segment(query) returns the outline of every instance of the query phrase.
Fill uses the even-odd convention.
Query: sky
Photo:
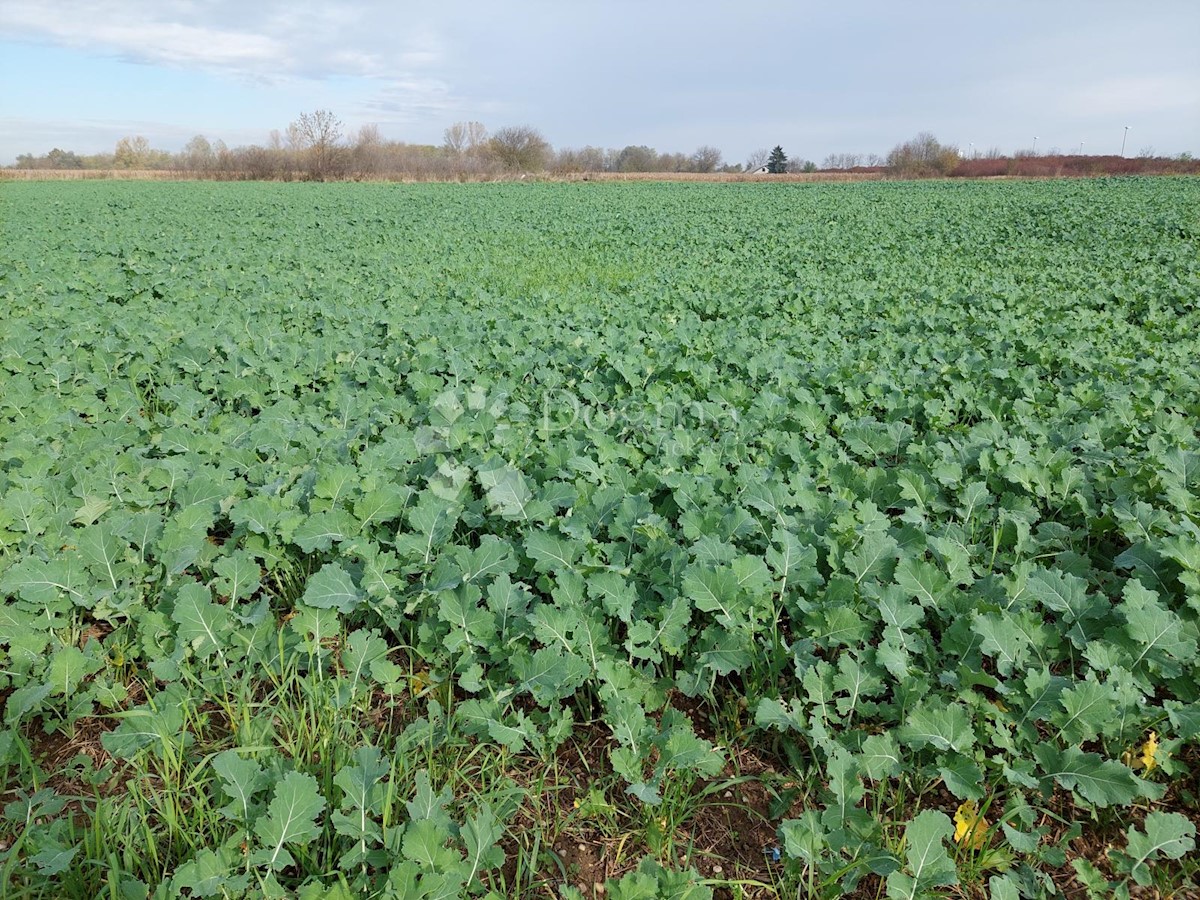
[[[716,146],[730,163],[743,162],[756,150],[781,145],[790,157],[821,161],[830,153],[881,154],[923,130],[963,151],[1116,153],[1173,155],[1200,152],[1200,4],[1192,0],[1008,0],[797,2],[748,3],[723,0],[461,0],[455,2],[252,0],[1,0],[0,16],[0,166],[56,147],[81,153],[110,152],[122,136],[144,135],[154,147],[177,152],[196,133],[230,145],[264,144],[306,110],[329,109],[353,132],[373,123],[385,139],[439,145],[449,124],[475,120],[490,128],[531,124],[555,147],[648,145],[661,152],[691,152],[701,145]]]

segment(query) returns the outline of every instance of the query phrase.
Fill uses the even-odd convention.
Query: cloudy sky
[[[879,153],[923,130],[966,150],[1045,150],[1118,153],[1128,125],[1127,154],[1200,152],[1200,4],[1192,0],[1024,0],[732,2],[725,0],[460,0],[438,2],[335,0],[2,0],[0,15],[0,165],[56,146],[82,153],[109,151],[123,135],[145,135],[155,147],[176,151],[197,132],[231,145],[262,143],[304,111],[330,108],[350,130],[374,122],[386,139],[441,144],[444,128],[457,121],[479,121],[490,127],[532,124],[556,147],[648,145],[664,152],[719,146],[728,162],[741,162],[756,149],[781,144],[790,156],[819,160],[833,152]]]

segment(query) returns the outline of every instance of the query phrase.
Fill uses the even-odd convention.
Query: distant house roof
[[[751,174],[770,174],[770,169],[768,165],[765,164],[752,171]]]

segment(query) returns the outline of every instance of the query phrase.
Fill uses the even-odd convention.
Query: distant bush
[[[922,132],[912,139],[894,147],[887,156],[887,166],[890,173],[899,177],[922,177],[948,175],[959,165],[960,157],[957,148],[943,145],[930,132]]]

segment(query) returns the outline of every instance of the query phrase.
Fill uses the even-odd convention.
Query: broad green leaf
[[[334,778],[334,784],[343,792],[339,811],[332,813],[331,820],[337,833],[352,840],[355,845],[338,860],[341,866],[347,870],[365,864],[371,857],[371,850],[381,844],[384,838],[382,828],[377,820],[383,813],[384,788],[380,781],[389,773],[389,768],[378,747],[359,747],[353,758],[353,763],[343,766]]]
[[[123,558],[128,546],[103,525],[90,525],[83,529],[76,541],[79,553],[92,571],[103,581],[115,589],[123,578]]]
[[[1178,860],[1195,848],[1196,828],[1189,819],[1180,813],[1155,811],[1147,814],[1144,824],[1144,831],[1139,831],[1136,826],[1130,826],[1127,833],[1128,840],[1125,852],[1128,856],[1128,870],[1138,884],[1145,886],[1152,884],[1152,875],[1148,863],[1159,858]]]
[[[981,651],[996,660],[997,671],[1004,676],[1011,676],[1014,672],[1023,669],[1030,656],[1032,643],[1029,633],[1011,616],[1001,613],[975,614],[971,621],[971,628],[982,640],[980,647]]]
[[[604,572],[587,577],[587,590],[589,597],[600,601],[606,613],[626,623],[632,623],[633,606],[637,601],[637,592],[627,579],[614,572]]]
[[[70,698],[84,679],[98,671],[104,664],[91,653],[87,653],[73,646],[58,648],[51,656],[47,672],[47,682],[51,688],[50,695]]]
[[[779,830],[785,854],[790,858],[803,860],[806,865],[814,867],[823,856],[827,847],[825,831],[820,822],[819,812],[810,809],[803,812],[799,818],[784,821]]]
[[[355,584],[351,576],[338,563],[327,563],[315,574],[309,578],[302,600],[306,606],[319,609],[332,609],[345,614],[352,612],[363,602],[364,596],[362,592]]]
[[[483,803],[477,812],[467,817],[461,829],[461,835],[466,851],[465,863],[469,869],[469,875],[465,880],[468,885],[472,885],[479,873],[497,868],[504,863],[504,852],[497,844],[504,832],[503,827],[494,814],[489,804]]]
[[[724,764],[722,754],[709,742],[700,738],[695,734],[691,722],[687,717],[673,709],[669,708],[662,716],[662,731],[656,741],[660,754],[656,769],[663,772],[674,770],[691,772],[710,777],[717,775]]]
[[[683,582],[683,594],[701,611],[718,613],[717,620],[728,628],[736,627],[745,622],[744,614],[746,607],[736,576],[731,569],[725,568],[717,570],[698,569],[692,568],[685,576]]]
[[[919,813],[905,828],[905,867],[888,876],[886,883],[888,900],[912,900],[927,895],[934,887],[958,884],[954,862],[947,853],[945,842],[953,833],[953,823],[945,814],[931,810],[926,810]]]
[[[323,651],[323,646],[328,639],[338,636],[341,630],[341,624],[336,610],[303,607],[288,621],[288,628],[303,638],[308,647],[309,652]]]
[[[406,485],[387,483],[369,491],[354,503],[353,509],[360,528],[365,534],[368,525],[379,524],[399,519],[414,491]]]
[[[186,890],[190,896],[203,897],[225,897],[245,890],[249,887],[250,875],[245,873],[236,874],[236,864],[231,853],[223,848],[219,851],[204,848],[178,868],[170,882],[172,890],[181,893]]]
[[[84,592],[87,584],[87,576],[78,560],[69,556],[60,560],[47,562],[31,557],[22,560],[0,574],[0,591],[9,594],[19,594],[22,599],[39,608],[49,607],[62,597],[68,598],[70,602],[81,606],[90,603]]]
[[[981,801],[985,795],[985,783],[983,771],[972,759],[959,754],[947,754],[941,761],[938,771],[948,790],[959,800]]]
[[[1064,710],[1051,718],[1052,723],[1060,727],[1059,735],[1066,743],[1078,745],[1096,738],[1105,731],[1117,712],[1115,708],[1116,694],[1110,683],[1102,685],[1092,680],[1078,681],[1061,693],[1059,701]]]
[[[47,680],[46,682],[30,682],[12,691],[7,697],[5,703],[5,724],[10,728],[15,728],[25,717],[38,712],[43,708],[47,699],[51,694],[54,686]]]
[[[338,705],[340,706],[353,701],[369,679],[373,678],[372,674],[376,664],[387,657],[390,648],[375,630],[357,629],[348,635],[341,661],[342,669],[338,685]]]
[[[325,799],[321,795],[317,781],[310,775],[294,771],[286,774],[276,785],[266,812],[255,821],[254,831],[261,845],[251,856],[252,862],[266,866],[273,871],[279,871],[296,863],[288,849],[288,845],[306,845],[321,833],[317,820],[325,808]]]
[[[340,508],[316,513],[306,518],[294,531],[292,539],[305,553],[324,552],[329,551],[334,543],[345,541],[358,532],[358,526],[354,518],[345,510]]]
[[[1148,590],[1138,582],[1131,580],[1125,585],[1123,602],[1116,609],[1127,620],[1125,630],[1130,642],[1129,650],[1133,658],[1130,668],[1135,670],[1144,663],[1167,677],[1177,677],[1182,671],[1181,663],[1190,662],[1198,655],[1194,628],[1190,633],[1178,615],[1164,608],[1155,592]]]
[[[438,618],[452,627],[442,642],[445,648],[452,653],[461,652],[463,647],[472,645],[485,648],[494,644],[496,637],[496,614],[481,605],[482,595],[479,589],[473,585],[465,585],[454,591],[445,591],[441,593],[438,606]]]
[[[902,589],[924,607],[936,608],[951,587],[949,579],[935,564],[910,556],[904,556],[895,570],[895,581]]]
[[[921,706],[911,712],[898,733],[900,740],[918,747],[928,745],[940,750],[954,750],[965,754],[976,742],[969,709],[962,704],[956,702],[941,706],[930,704]]]
[[[234,821],[249,824],[252,812],[256,805],[254,795],[267,787],[269,783],[264,769],[252,760],[243,759],[236,750],[226,750],[214,757],[212,767],[221,780],[221,789],[231,802],[218,810],[225,817]]]
[[[447,832],[451,825],[450,817],[445,811],[444,807],[454,800],[453,791],[448,787],[437,793],[433,791],[431,781],[427,770],[422,769],[417,773],[415,781],[416,792],[412,800],[406,802],[406,808],[410,818],[415,822],[428,821],[441,831]]]
[[[193,740],[192,736],[185,728],[184,712],[174,697],[164,693],[151,705],[144,705],[115,715],[120,721],[119,726],[112,731],[101,735],[101,742],[105,749],[115,757],[124,760],[132,759],[139,750],[150,748],[160,755],[165,755],[168,748],[173,753]]]
[[[1009,874],[991,876],[988,881],[989,889],[989,900],[1020,900],[1021,895],[1016,879]]]
[[[413,821],[404,831],[402,842],[402,851],[405,858],[416,863],[424,870],[438,872],[457,867],[462,861],[461,854],[456,850],[446,846],[449,838],[448,832],[429,819],[419,819]]]
[[[591,673],[588,663],[578,656],[564,654],[552,647],[544,647],[531,656],[516,656],[511,661],[513,672],[519,680],[521,690],[529,692],[540,706],[547,707],[556,701],[569,697],[582,685]]]
[[[521,472],[511,467],[501,465],[494,468],[480,469],[478,473],[480,484],[484,489],[490,506],[495,514],[510,521],[525,521],[529,519],[529,505],[534,498]]]
[[[1031,748],[1043,774],[1043,791],[1049,794],[1052,781],[1078,793],[1083,799],[1100,807],[1130,803],[1139,796],[1149,796],[1159,793],[1154,786],[1135,777],[1130,769],[1118,762],[1105,759],[1098,754],[1073,747],[1062,749],[1050,743],[1038,743]]]
[[[776,578],[780,579],[780,591],[785,592],[793,586],[806,590],[819,586],[824,580],[819,571],[816,548],[810,545],[802,544],[798,537],[790,532],[781,528],[777,528],[772,531],[772,547],[767,550],[765,558]]]
[[[553,572],[574,571],[580,548],[575,544],[543,531],[536,531],[527,535],[524,542],[525,553],[533,560],[535,569],[540,572]]]
[[[498,576],[488,587],[486,597],[486,605],[493,615],[495,632],[503,646],[516,639],[518,635],[526,629],[527,614],[532,597],[528,589],[522,584],[514,584],[507,573]]]
[[[465,547],[454,547],[451,552],[455,563],[459,570],[463,582],[481,584],[490,579],[513,574],[517,567],[511,543],[488,533],[482,536],[478,546],[473,549]]]
[[[1056,570],[1039,569],[1027,578],[1026,589],[1034,599],[1041,603],[1046,609],[1063,614],[1065,621],[1069,623],[1105,612],[1106,607],[1098,598],[1088,596],[1086,582],[1077,576]]]
[[[28,862],[34,866],[40,875],[50,877],[60,874],[68,869],[79,850],[79,847],[60,848],[55,846],[46,848],[28,856]]]
[[[182,645],[188,646],[197,658],[204,659],[214,653],[221,653],[226,646],[229,633],[235,625],[228,607],[213,603],[208,589],[202,585],[192,582],[181,587],[177,594],[171,617],[177,624],[176,640]]]
[[[399,534],[396,539],[396,547],[402,558],[427,564],[435,557],[454,532],[458,522],[460,510],[452,503],[440,497],[432,489],[422,492],[415,506],[408,510],[408,522],[412,532]]]
[[[219,593],[235,602],[252,597],[258,590],[261,585],[261,571],[257,561],[251,554],[245,551],[237,551],[227,556],[223,556],[214,563],[214,569],[219,576],[214,585]]]
[[[880,781],[898,774],[901,770],[903,764],[900,751],[891,733],[869,735],[863,742],[862,748],[857,760],[864,774],[873,781]]]
[[[854,551],[845,555],[844,560],[846,568],[854,577],[855,583],[861,583],[865,580],[870,579],[885,581],[890,578],[900,554],[896,540],[886,533],[868,532]]]

